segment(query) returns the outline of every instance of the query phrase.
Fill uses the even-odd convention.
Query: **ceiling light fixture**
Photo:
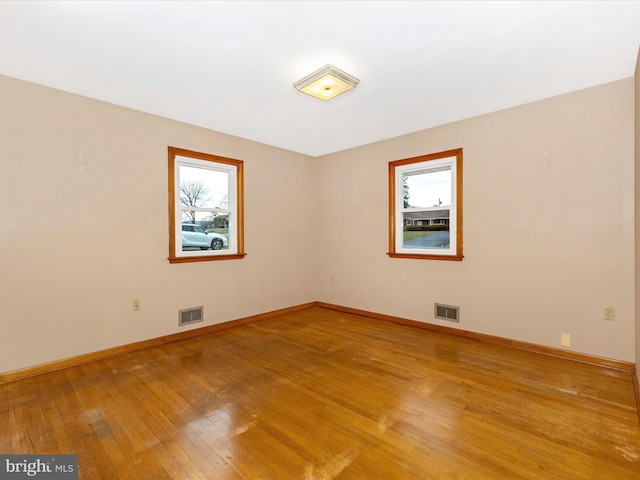
[[[329,64],[304,77],[293,84],[296,89],[301,92],[307,94],[324,101],[330,100],[343,93],[356,87],[359,83],[359,79]]]

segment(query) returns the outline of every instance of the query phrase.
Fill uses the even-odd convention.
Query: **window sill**
[[[404,258],[408,259],[429,260],[434,260],[457,261],[462,261],[464,257],[463,255],[444,255],[422,254],[416,254],[398,253],[388,252],[387,255],[391,258]]]
[[[242,254],[216,255],[205,256],[183,257],[168,257],[169,263],[173,264],[178,263],[188,263],[199,262],[212,261],[225,260],[242,259],[246,256],[246,252]]]

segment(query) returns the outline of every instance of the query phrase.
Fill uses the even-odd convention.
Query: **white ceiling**
[[[410,1],[240,1],[44,2],[0,1],[0,74],[14,77],[313,156],[318,156],[572,91],[633,76],[640,42],[640,1],[590,1],[497,1]],[[326,103],[297,92],[292,83],[329,62],[361,79],[358,88]]]

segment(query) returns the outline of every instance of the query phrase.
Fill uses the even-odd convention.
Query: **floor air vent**
[[[459,322],[459,307],[455,306],[445,305],[436,303],[434,310],[435,318],[455,322]]]
[[[182,326],[203,321],[203,306],[201,306],[192,308],[179,311],[179,326]]]

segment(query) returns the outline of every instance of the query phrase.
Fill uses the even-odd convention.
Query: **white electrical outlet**
[[[133,311],[137,311],[141,310],[141,300],[139,299],[133,299],[131,303],[131,306]]]
[[[615,320],[615,307],[611,306],[604,306],[603,309],[603,318],[604,320],[613,321]]]
[[[562,333],[561,336],[560,342],[562,347],[570,347],[571,345],[571,335],[566,333]]]

